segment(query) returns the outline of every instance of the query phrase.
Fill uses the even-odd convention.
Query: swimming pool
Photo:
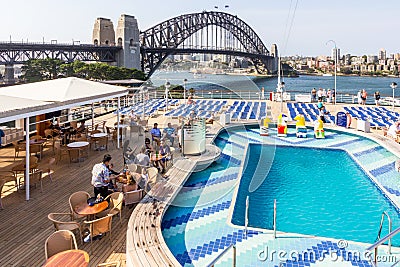
[[[277,199],[277,229],[280,231],[350,240],[371,243],[376,239],[382,212],[388,212],[393,221],[394,228],[399,227],[399,218],[397,210],[382,194],[365,173],[345,151],[340,150],[281,146],[273,147],[269,145],[250,144],[248,152],[251,156],[242,175],[232,217],[232,224],[244,226],[245,202],[249,195],[249,226],[258,228],[273,229],[273,201]],[[262,174],[263,182],[257,190],[250,193],[249,188],[250,182],[259,163],[256,159],[262,154],[271,149],[275,149],[275,156],[269,174]],[[396,238],[394,243],[400,245],[400,239]],[[387,225],[384,225],[383,233],[387,233]]]
[[[205,266],[231,244],[236,244],[238,253],[237,266],[281,266],[279,261],[261,262],[256,258],[259,251],[267,246],[271,250],[290,250],[294,249],[319,251],[323,249],[335,249],[339,238],[347,238],[340,233],[338,239],[332,239],[337,233],[324,233],[304,230],[313,230],[311,224],[301,226],[302,219],[293,221],[298,229],[289,229],[282,221],[285,215],[281,200],[278,200],[278,230],[310,235],[320,235],[316,237],[301,237],[291,234],[279,234],[277,239],[271,239],[270,231],[251,230],[246,237],[242,228],[231,224],[232,216],[231,209],[234,205],[245,202],[240,200],[235,204],[235,190],[240,186],[242,174],[250,169],[240,167],[253,164],[253,151],[247,151],[249,147],[275,144],[277,149],[308,147],[313,153],[313,157],[325,161],[324,155],[317,154],[326,149],[338,153],[337,157],[329,158],[325,168],[333,168],[334,164],[353,164],[356,177],[363,177],[361,185],[355,181],[351,181],[361,190],[367,188],[357,205],[363,205],[377,196],[379,200],[375,217],[369,220],[371,225],[367,232],[372,234],[362,238],[371,242],[375,240],[378,230],[381,210],[389,211],[394,222],[394,227],[398,226],[398,215],[393,207],[366,175],[366,173],[375,179],[395,203],[400,203],[400,193],[399,176],[394,167],[397,157],[373,140],[355,134],[326,129],[326,140],[312,138],[302,139],[296,138],[294,129],[288,128],[289,135],[285,138],[277,137],[275,128],[270,129],[270,136],[260,137],[258,126],[247,126],[221,131],[213,142],[222,150],[222,158],[204,171],[190,175],[184,186],[164,214],[162,222],[162,233],[166,243],[177,260],[183,266]],[[251,226],[266,228],[271,228],[272,206],[271,200],[262,207],[257,203],[253,205],[254,198],[250,197]],[[288,190],[299,188],[298,179],[290,184],[281,183],[276,179],[277,187],[271,191],[270,199],[275,197],[272,193],[284,195]],[[333,214],[331,224],[325,228],[340,226],[343,214],[339,206],[338,217]],[[325,196],[319,193],[307,201],[325,203],[333,194]],[[361,251],[365,250],[366,244],[349,242],[347,249]],[[228,253],[217,266],[232,266],[232,254]],[[353,210],[349,210],[352,219],[359,218],[360,207],[356,206]],[[245,213],[238,210],[237,225],[242,225]],[[361,224],[357,220],[353,220],[355,230],[351,234],[356,236]],[[293,211],[303,214],[302,206]],[[309,262],[303,262],[303,266],[314,266]],[[364,262],[354,266],[371,266]],[[362,169],[351,159],[351,157],[362,165]],[[385,235],[387,228],[385,224],[381,236]],[[288,260],[284,266],[295,266]],[[261,211],[266,212],[265,219],[261,217]],[[321,182],[321,177],[311,180]],[[329,181],[320,185],[330,186]],[[246,160],[246,155],[251,155],[251,158]],[[261,221],[258,225],[253,219]],[[311,166],[315,161],[306,163]],[[361,239],[348,238],[356,241]],[[341,166],[335,168],[341,170]],[[339,178],[338,183],[343,181]]]

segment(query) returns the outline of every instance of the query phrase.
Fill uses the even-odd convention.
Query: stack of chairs
[[[231,118],[234,120],[259,120],[264,117],[268,116],[272,116],[267,112],[268,108],[265,101],[234,101],[234,102],[227,111],[227,112],[231,114]]]
[[[318,104],[308,103],[287,103],[287,107],[289,111],[289,115],[292,121],[298,114],[303,115],[306,121],[311,122],[318,120],[319,112],[317,105]],[[335,121],[335,116],[327,114],[325,117],[327,123],[334,123]]]
[[[371,107],[355,106],[345,107],[343,108],[345,112],[349,112],[352,117],[362,120],[368,120],[371,126],[376,128],[389,127],[395,122],[399,120],[400,116],[398,112],[391,111],[384,107]]]

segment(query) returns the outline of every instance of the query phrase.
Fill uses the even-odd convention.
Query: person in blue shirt
[[[154,123],[154,127],[152,128],[150,134],[151,132],[152,140],[155,141],[157,144],[158,147],[160,144],[161,136],[161,132],[159,128],[158,127],[157,129],[158,125],[157,123]]]
[[[164,128],[163,133],[165,138],[169,140],[170,140],[172,147],[174,144],[175,128],[172,127],[171,123],[168,123],[166,128]]]
[[[1,128],[0,130],[0,149],[2,146],[2,137],[5,137],[5,134],[3,130]]]

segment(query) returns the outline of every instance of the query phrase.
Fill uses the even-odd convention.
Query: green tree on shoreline
[[[32,60],[28,60],[22,67],[23,74],[21,78],[26,82],[34,82],[54,79],[62,77],[76,77],[95,80],[114,80],[133,79],[145,80],[145,74],[140,70],[121,67],[111,66],[105,63],[85,63],[80,61],[76,61],[69,63],[67,63],[57,59],[34,59]]]

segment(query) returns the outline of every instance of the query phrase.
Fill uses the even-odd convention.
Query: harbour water
[[[248,91],[259,92],[263,86],[266,92],[276,91],[277,77],[272,78],[238,75],[222,75],[204,74],[199,78],[194,78],[193,74],[188,72],[168,72],[158,71],[150,78],[155,85],[160,86],[168,80],[171,84],[178,84],[183,85],[183,80],[187,78],[187,88],[193,88],[197,91],[205,91],[208,93],[217,94],[224,89],[228,89],[235,92],[242,91]],[[380,91],[381,97],[391,97],[393,92],[390,85],[393,81],[400,85],[400,78],[386,77],[369,77],[347,76],[337,76],[337,90],[338,94],[345,94],[356,95],[358,90],[365,89],[371,102],[375,91]],[[329,88],[334,88],[334,76],[316,76],[302,75],[295,78],[283,78],[286,92],[309,93],[314,88],[323,88],[327,90]],[[400,97],[400,86],[395,92],[395,97]]]

